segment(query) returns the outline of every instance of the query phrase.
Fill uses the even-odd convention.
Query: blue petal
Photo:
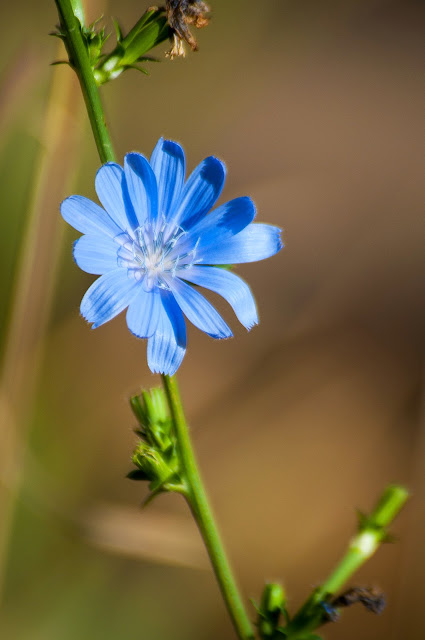
[[[136,280],[127,278],[127,273],[125,269],[117,269],[103,275],[94,282],[87,291],[81,302],[80,311],[84,318],[89,322],[94,323],[92,328],[96,328],[115,317],[129,305],[137,292],[139,284]]]
[[[118,245],[110,238],[99,235],[84,235],[74,243],[73,254],[76,263],[82,270],[92,274],[101,274],[116,269],[118,265],[117,260],[117,255]]]
[[[159,290],[155,289],[151,291],[145,291],[142,284],[136,296],[130,304],[126,316],[127,323],[128,327],[133,334],[140,338],[147,338],[153,335],[157,327],[162,305]]]
[[[167,218],[173,211],[176,204],[180,198],[185,176],[185,157],[183,149],[180,145],[174,142],[160,138],[151,156],[150,163],[156,177],[158,188],[158,205],[159,215],[164,213]]]
[[[240,322],[248,329],[258,323],[258,316],[255,301],[251,292],[248,286],[241,278],[234,274],[218,267],[198,266],[193,266],[189,269],[184,271],[183,276],[185,280],[214,291],[226,299],[233,309]]]
[[[122,230],[128,230],[138,226],[131,207],[126,206],[123,191],[123,185],[125,185],[124,171],[120,165],[111,162],[101,166],[96,175],[95,182],[95,186],[98,197],[104,208],[110,216]]]
[[[196,255],[196,259],[205,264],[233,264],[257,261],[268,258],[278,252],[283,246],[280,236],[281,230],[274,226],[254,223],[248,226],[240,232],[232,237],[228,237],[223,240],[219,228],[214,235],[213,230],[205,236],[202,236],[198,245]]]
[[[226,172],[225,165],[218,159],[211,156],[202,161],[189,177],[183,189],[180,201],[173,217],[183,228],[188,229],[193,225],[213,207],[220,195],[224,184]]]
[[[147,221],[153,222],[157,219],[158,211],[158,192],[156,178],[148,161],[140,153],[130,153],[125,156],[124,165],[124,169],[128,194],[138,221],[138,225],[141,226]]]
[[[148,358],[148,365],[153,373],[161,373],[169,375],[174,375],[182,362],[186,349],[186,329],[183,315],[179,307],[171,293],[165,290],[161,290],[161,303],[158,323],[155,333],[149,338],[147,354]]]
[[[192,249],[194,245],[206,247],[217,242],[222,242],[232,237],[250,224],[255,217],[256,211],[253,201],[248,197],[239,197],[228,202],[222,205],[207,215],[188,231],[179,243],[178,247],[180,252]]]
[[[208,301],[197,291],[192,287],[176,277],[169,279],[169,285],[179,306],[188,319],[197,327],[212,337],[219,339],[231,337],[232,333],[230,329],[220,315]]]
[[[85,197],[77,195],[73,195],[64,200],[61,204],[60,210],[63,217],[69,224],[82,233],[95,234],[103,233],[111,237],[113,237],[123,232],[105,211],[101,207]]]

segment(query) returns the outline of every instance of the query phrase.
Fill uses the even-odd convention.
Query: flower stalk
[[[70,0],[55,0],[59,15],[61,28],[65,36],[64,40],[70,61],[77,74],[80,84],[90,122],[100,159],[102,163],[115,161],[115,156],[105,120],[103,108],[97,84],[94,77],[88,54],[81,32],[81,24],[75,14]],[[82,17],[81,6],[78,2],[79,14]]]
[[[176,379],[163,374],[163,383],[173,421],[187,487],[186,495],[188,503],[195,518],[206,546],[224,599],[236,631],[240,640],[254,640],[254,635],[249,618],[245,610],[220,539],[199,473],[191,443]],[[101,162],[115,162],[115,156],[105,120],[100,96],[81,31],[81,24],[75,15],[71,0],[55,0],[60,18],[61,28],[71,64],[75,70],[79,79],[89,118]]]
[[[175,431],[188,487],[186,498],[202,535],[224,599],[238,636],[242,640],[252,640],[254,636],[250,621],[246,613],[227,559],[202,482],[190,439],[189,432],[184,413],[176,378],[162,375],[163,384],[167,394],[170,410],[174,421]]]

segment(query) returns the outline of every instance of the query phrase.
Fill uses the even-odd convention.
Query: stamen
[[[147,222],[136,229],[135,234],[136,240],[131,243],[127,256],[128,276],[143,282],[143,286],[149,291],[156,287],[165,289],[169,289],[165,275],[169,274],[174,278],[178,271],[189,268],[195,261],[196,252],[199,240],[189,252],[177,254],[176,250],[179,240],[188,233],[181,227],[176,225],[174,228],[167,223],[164,215],[155,223]],[[118,254],[124,264],[125,249],[121,247]],[[123,241],[122,246],[126,245]]]

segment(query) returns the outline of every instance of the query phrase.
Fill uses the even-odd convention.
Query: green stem
[[[380,545],[387,537],[386,529],[398,513],[408,498],[408,493],[405,488],[393,485],[387,488],[382,495],[371,515],[367,517],[362,516],[357,534],[353,537],[345,554],[338,565],[321,586],[316,589],[285,629],[287,633],[287,640],[295,640],[307,632],[314,630],[323,623],[323,610],[321,603],[328,601],[338,592],[358,569],[373,555]]]
[[[224,599],[238,636],[242,640],[250,640],[254,638],[251,623],[246,613],[228,562],[200,476],[190,439],[188,427],[185,418],[176,378],[163,375],[162,377],[176,431],[176,435],[188,485],[187,499],[204,541],[218,582]]]
[[[192,448],[175,377],[162,376],[175,426],[188,484],[187,500],[199,527],[209,554],[218,582],[232,620],[240,640],[254,640],[251,624],[244,607],[226,557],[200,477]],[[80,24],[73,11],[81,8],[80,0],[55,0],[58,9],[62,30],[66,35],[66,44],[70,60],[78,76],[101,162],[115,161],[115,155],[106,125],[100,96],[89,60],[81,31]]]
[[[102,163],[116,160],[108,130],[106,126],[103,109],[98,88],[93,73],[81,31],[81,24],[74,13],[71,0],[55,0],[57,6],[63,32],[66,34],[66,44],[70,60],[78,76],[99,155]]]

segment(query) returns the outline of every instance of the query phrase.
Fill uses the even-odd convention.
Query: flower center
[[[196,262],[195,258],[198,241],[189,252],[179,254],[178,249],[179,240],[187,233],[179,226],[170,226],[164,219],[155,223],[147,222],[135,230],[135,240],[133,240],[131,249],[136,279],[142,280],[147,292],[156,287],[170,289],[168,282],[170,277],[174,277],[177,271],[188,268]]]

